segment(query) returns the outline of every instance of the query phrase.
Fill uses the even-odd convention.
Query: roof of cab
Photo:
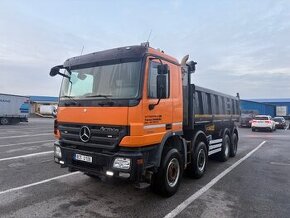
[[[64,63],[64,67],[75,68],[76,66],[79,67],[89,67],[101,65],[108,64],[118,61],[122,62],[128,61],[132,61],[137,60],[144,56],[147,51],[147,47],[143,46],[125,46],[127,47],[123,47],[106,50],[92,53],[84,55],[74,57],[67,59]]]
[[[137,45],[121,47],[92,53],[84,55],[74,57],[67,59],[64,63],[64,67],[67,67],[71,69],[80,68],[84,68],[102,65],[110,64],[118,62],[120,63],[139,60],[147,54],[150,54],[154,56],[160,57],[168,61],[178,65],[178,61],[174,58],[158,50],[147,46],[148,45],[140,44],[142,45]]]

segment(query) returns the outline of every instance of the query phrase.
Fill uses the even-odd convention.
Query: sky
[[[61,82],[61,77],[49,77],[50,68],[63,63],[67,58],[80,55],[84,46],[83,54],[118,47],[130,45],[137,45],[147,40],[150,33],[150,46],[162,49],[168,54],[181,60],[184,55],[189,54],[191,59],[198,63],[195,75],[195,84],[232,95],[240,94],[241,98],[282,98],[290,97],[290,0],[226,0],[184,1],[180,0],[158,1],[125,1],[61,0],[33,1],[0,0],[0,93],[4,93],[24,95],[37,95],[58,96]]]

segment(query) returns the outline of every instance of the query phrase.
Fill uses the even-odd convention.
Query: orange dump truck
[[[200,178],[206,171],[208,156],[212,155],[224,162],[237,154],[238,132],[236,125],[240,115],[239,102],[239,96],[234,97],[207,89],[195,86],[192,75],[195,70],[195,62],[187,60],[189,56],[185,56],[181,62],[161,51],[151,48],[147,42],[138,46],[131,46],[112,49],[71,58],[65,61],[63,65],[53,67],[50,72],[51,76],[59,75],[63,76],[58,109],[54,129],[56,140],[54,144],[54,160],[63,167],[67,167],[71,171],[80,171],[90,176],[99,176],[123,178],[134,183],[138,187],[144,187],[150,185],[154,191],[164,196],[171,196],[177,191],[184,172],[195,178]]]

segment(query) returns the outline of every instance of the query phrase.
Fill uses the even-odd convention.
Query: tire
[[[268,130],[271,132],[273,132],[273,129],[271,128]]]
[[[238,142],[238,137],[236,133],[234,133],[232,137],[232,143],[231,143],[229,156],[231,157],[235,157],[237,152]]]
[[[163,155],[161,162],[161,165],[158,171],[153,177],[151,187],[154,192],[160,195],[165,197],[169,197],[175,194],[178,190],[183,173],[183,162],[180,154],[177,149],[173,148],[169,150]]]
[[[8,125],[10,122],[11,121],[7,118],[4,117],[0,119],[1,126],[2,125]]]
[[[222,162],[224,162],[228,160],[229,159],[230,149],[230,138],[228,134],[225,134],[223,138],[222,149],[217,155],[218,155],[218,159]]]
[[[195,178],[197,179],[202,177],[205,173],[208,160],[208,154],[207,147],[205,143],[201,141],[202,142],[199,142],[195,148],[194,152],[190,155],[192,155],[192,160],[190,164],[188,165],[187,169],[187,173],[190,177]]]
[[[255,132],[255,128],[252,128],[252,132]]]

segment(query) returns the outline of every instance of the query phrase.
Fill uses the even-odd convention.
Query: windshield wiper
[[[65,96],[60,96],[63,97],[68,98],[73,101],[76,105],[80,105],[80,102],[79,102],[74,98],[72,96],[64,95]]]
[[[84,97],[104,97],[106,99],[110,99],[107,97],[111,97],[113,95],[109,95],[100,94],[96,95],[87,95]]]

